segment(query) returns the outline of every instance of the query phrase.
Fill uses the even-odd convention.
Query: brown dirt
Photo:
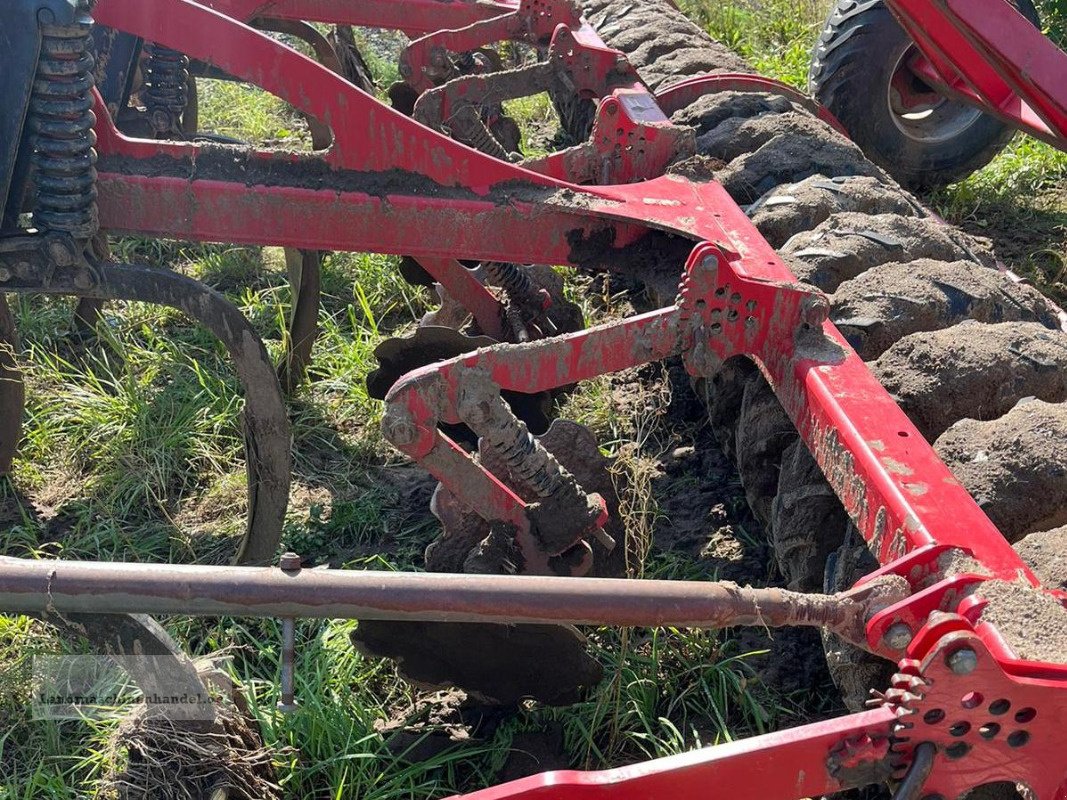
[[[783,113],[767,113],[749,118],[734,115],[697,137],[698,152],[729,162],[757,151],[777,136],[788,130],[799,138],[816,139],[823,130],[823,124],[806,112],[799,112],[791,109]]]
[[[566,705],[579,701],[586,688],[599,682],[603,668],[586,653],[584,638],[576,629],[565,626],[540,625],[509,626],[477,623],[403,622],[375,622],[363,621],[352,633],[353,646],[370,655],[396,660],[407,680],[421,687],[436,690],[453,686],[470,687],[466,691],[473,698],[486,705],[516,706],[523,698],[532,698],[549,705]]]
[[[562,726],[557,724],[551,724],[542,730],[521,732],[514,735],[510,744],[508,757],[496,778],[497,782],[501,783],[553,770],[565,769],[571,766],[564,744],[564,732]]]
[[[988,600],[990,604],[982,611],[981,620],[993,624],[1020,658],[1067,665],[1067,609],[1056,598],[1021,583],[998,581],[987,581],[978,586],[975,593]]]
[[[1067,589],[1067,526],[1047,531],[1031,533],[1015,543],[1014,547],[1022,559],[1034,572],[1044,586],[1056,589]]]
[[[738,203],[751,203],[780,184],[797,181],[818,174],[834,177],[841,175],[863,175],[880,177],[882,172],[865,160],[854,145],[838,137],[808,138],[797,137],[788,127],[780,126],[761,148],[735,159],[717,178]],[[774,129],[778,118],[785,114],[757,119],[752,122]],[[815,121],[807,127],[817,130],[822,123]]]
[[[923,217],[926,213],[920,204],[904,190],[867,176],[840,176],[833,179],[819,173],[796,183],[782,185],[764,195],[749,210],[749,217],[771,245],[779,249],[794,235],[813,229],[834,214],[845,212],[861,212],[867,214],[892,214]]]
[[[693,75],[720,72],[751,72],[744,60],[723,45],[713,42],[706,36],[693,37],[694,25],[681,11],[665,3],[633,3],[620,4],[615,0],[585,0],[582,5],[586,16],[601,36],[614,47],[629,54],[632,63],[639,65],[643,80],[654,90],[667,86]]]
[[[973,263],[919,260],[904,264],[886,264],[871,269],[858,278],[843,283],[831,298],[832,319],[852,345],[865,360],[875,359],[902,337],[912,333],[944,329],[967,318],[988,322],[1039,320],[1052,327],[1055,323],[1046,300],[1033,288],[1012,282],[1010,278],[993,270],[977,269]]]
[[[872,371],[929,441],[933,441],[956,421],[965,418],[988,420],[1004,415],[1021,399],[1031,396],[1050,402],[1067,401],[1067,337],[1035,323],[1004,323],[992,325],[966,321],[945,330],[910,335],[895,344],[872,364]]]
[[[779,114],[793,111],[795,106],[787,99],[780,96],[727,91],[702,96],[690,105],[674,113],[670,119],[674,123],[692,128],[698,137],[709,133],[728,120],[734,119],[741,120],[769,114]],[[699,146],[700,151],[712,155],[711,151]]]
[[[797,234],[781,248],[780,253],[797,278],[827,292],[833,292],[845,281],[856,277],[871,268],[882,264],[908,262],[920,259],[932,259],[942,261],[974,261],[988,267],[995,267],[995,259],[990,251],[976,249],[974,241],[931,218],[904,217],[894,213],[875,215],[865,213],[843,212],[834,215],[812,230]]]
[[[471,738],[471,721],[464,712],[468,702],[467,695],[460,690],[445,690],[417,695],[409,704],[395,709],[389,719],[375,721],[374,729],[383,736],[391,753],[408,763],[420,763],[431,759],[457,744],[468,742]]]
[[[1009,541],[1016,541],[1028,533],[1047,529],[1067,522],[1067,449],[1062,445],[1067,439],[1067,405],[1031,400],[1022,402],[1001,418],[990,421],[963,420],[950,427],[935,443],[937,452]]]

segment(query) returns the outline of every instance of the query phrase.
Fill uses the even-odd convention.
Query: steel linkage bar
[[[838,595],[803,594],[775,588],[740,587],[731,583],[400,572],[91,562],[18,559],[0,556],[0,609],[26,613],[117,613],[134,608],[151,615],[234,616],[410,620],[512,624],[553,624],[682,627],[716,629],[739,625],[820,627],[862,646],[867,618],[906,593],[904,581],[891,579]]]

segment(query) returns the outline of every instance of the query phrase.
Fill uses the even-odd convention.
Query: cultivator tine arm
[[[453,136],[468,145],[499,158],[508,156],[492,148],[493,138],[481,117],[481,109],[493,104],[545,92],[588,99],[602,99],[618,89],[629,89],[630,95],[622,99],[632,104],[634,110],[653,114],[650,118],[666,124],[666,119],[626,58],[603,43],[587,23],[581,22],[575,29],[559,23],[553,33],[546,60],[540,63],[520,68],[454,78],[440,86],[423,92],[414,105],[413,118],[436,130],[450,130]]]
[[[11,237],[0,242],[0,262],[15,265],[14,269],[2,268],[0,287],[4,292],[67,295],[98,299],[139,301],[176,308],[211,331],[227,348],[244,391],[244,414],[246,461],[248,476],[248,504],[245,540],[236,560],[243,563],[264,564],[272,562],[280,537],[289,489],[289,425],[277,378],[262,343],[245,317],[219,293],[195,280],[168,270],[100,262],[86,256],[75,241],[62,234],[54,233],[41,236]]]
[[[1063,76],[1067,70],[1067,56],[1008,1],[978,4],[951,0],[886,0],[888,5],[923,54],[908,64],[912,70],[933,86],[949,94],[977,105],[985,111],[1061,149],[1067,149],[1067,92],[1063,85]]]

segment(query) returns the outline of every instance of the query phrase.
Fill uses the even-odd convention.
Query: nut
[[[970,648],[963,648],[949,655],[947,659],[947,664],[953,673],[959,675],[966,675],[972,672],[977,668],[978,662],[978,658],[976,652]]]
[[[899,622],[892,625],[888,628],[883,636],[883,642],[889,648],[896,651],[903,651],[909,645],[913,638],[911,630],[905,623]]]
[[[293,552],[285,552],[279,559],[279,567],[285,571],[297,571],[301,569],[302,565],[302,557]]]
[[[810,294],[802,300],[800,311],[800,318],[803,323],[812,327],[821,327],[829,317],[829,303],[826,297],[820,294]]]

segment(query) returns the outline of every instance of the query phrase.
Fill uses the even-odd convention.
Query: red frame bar
[[[519,5],[505,0],[205,0],[202,4],[246,23],[258,17],[385,28],[402,31],[411,37],[435,32],[445,28],[459,28],[515,11]]]
[[[989,0],[977,3],[966,0],[885,0],[925,57],[914,59],[908,66],[934,87],[954,97],[977,105],[985,111],[1016,127],[1061,149],[1067,149],[1067,89],[1062,78],[1067,72],[1067,55],[1060,50],[1006,0]]]
[[[598,772],[563,771],[544,773],[460,796],[467,800],[653,800],[705,800],[716,795],[716,787],[725,792],[740,792],[766,800],[793,800],[820,796],[871,782],[833,778],[827,767],[828,754],[844,741],[869,739],[887,744],[897,717],[888,707],[740,740],[669,757]]]

